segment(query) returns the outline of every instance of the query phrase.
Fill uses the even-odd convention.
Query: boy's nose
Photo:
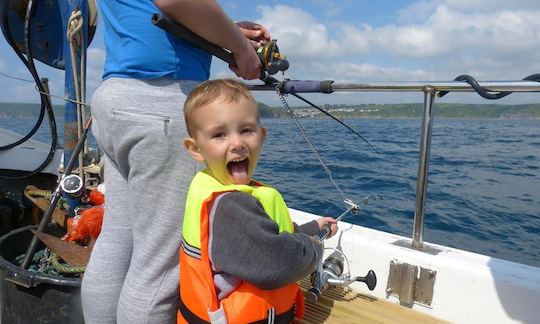
[[[240,134],[235,134],[230,137],[231,141],[230,143],[233,150],[237,150],[244,149],[245,147],[245,143]]]

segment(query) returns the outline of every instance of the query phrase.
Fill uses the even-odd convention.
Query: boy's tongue
[[[230,174],[234,180],[235,185],[236,184],[245,184],[249,183],[248,168],[248,159],[245,160],[240,162],[230,162],[228,166],[228,167]]]

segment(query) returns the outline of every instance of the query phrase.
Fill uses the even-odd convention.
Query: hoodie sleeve
[[[239,192],[230,192],[222,195],[215,203],[212,224],[212,230],[211,243],[209,248],[210,258],[214,268],[218,272],[223,272],[249,282],[262,289],[275,289],[299,280],[313,272],[322,254],[322,247],[311,237],[302,233],[279,233],[278,225],[266,214],[260,202],[248,194]]]

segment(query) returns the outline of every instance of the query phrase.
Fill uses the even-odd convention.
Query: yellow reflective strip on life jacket
[[[287,232],[292,233],[294,229],[288,210],[287,206],[280,193],[273,188],[265,185],[260,186],[238,185],[223,185],[209,174],[208,168],[197,173],[193,179],[187,195],[182,235],[184,240],[193,247],[200,248],[200,224],[201,210],[204,203],[208,203],[207,200],[212,199],[212,195],[216,193],[230,191],[240,191],[251,195],[259,201],[270,218],[278,224],[279,228],[279,232]]]

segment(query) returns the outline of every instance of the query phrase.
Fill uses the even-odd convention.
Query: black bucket
[[[68,324],[83,323],[80,289],[81,279],[65,277],[49,274],[43,274],[25,270],[11,263],[17,256],[25,253],[32,239],[33,233],[29,230],[38,228],[34,224],[14,230],[0,238],[0,283],[1,323],[9,324],[22,323],[64,323]],[[49,234],[60,236],[61,232],[58,226],[52,224],[46,229]],[[45,245],[39,245],[38,250],[43,249]]]

